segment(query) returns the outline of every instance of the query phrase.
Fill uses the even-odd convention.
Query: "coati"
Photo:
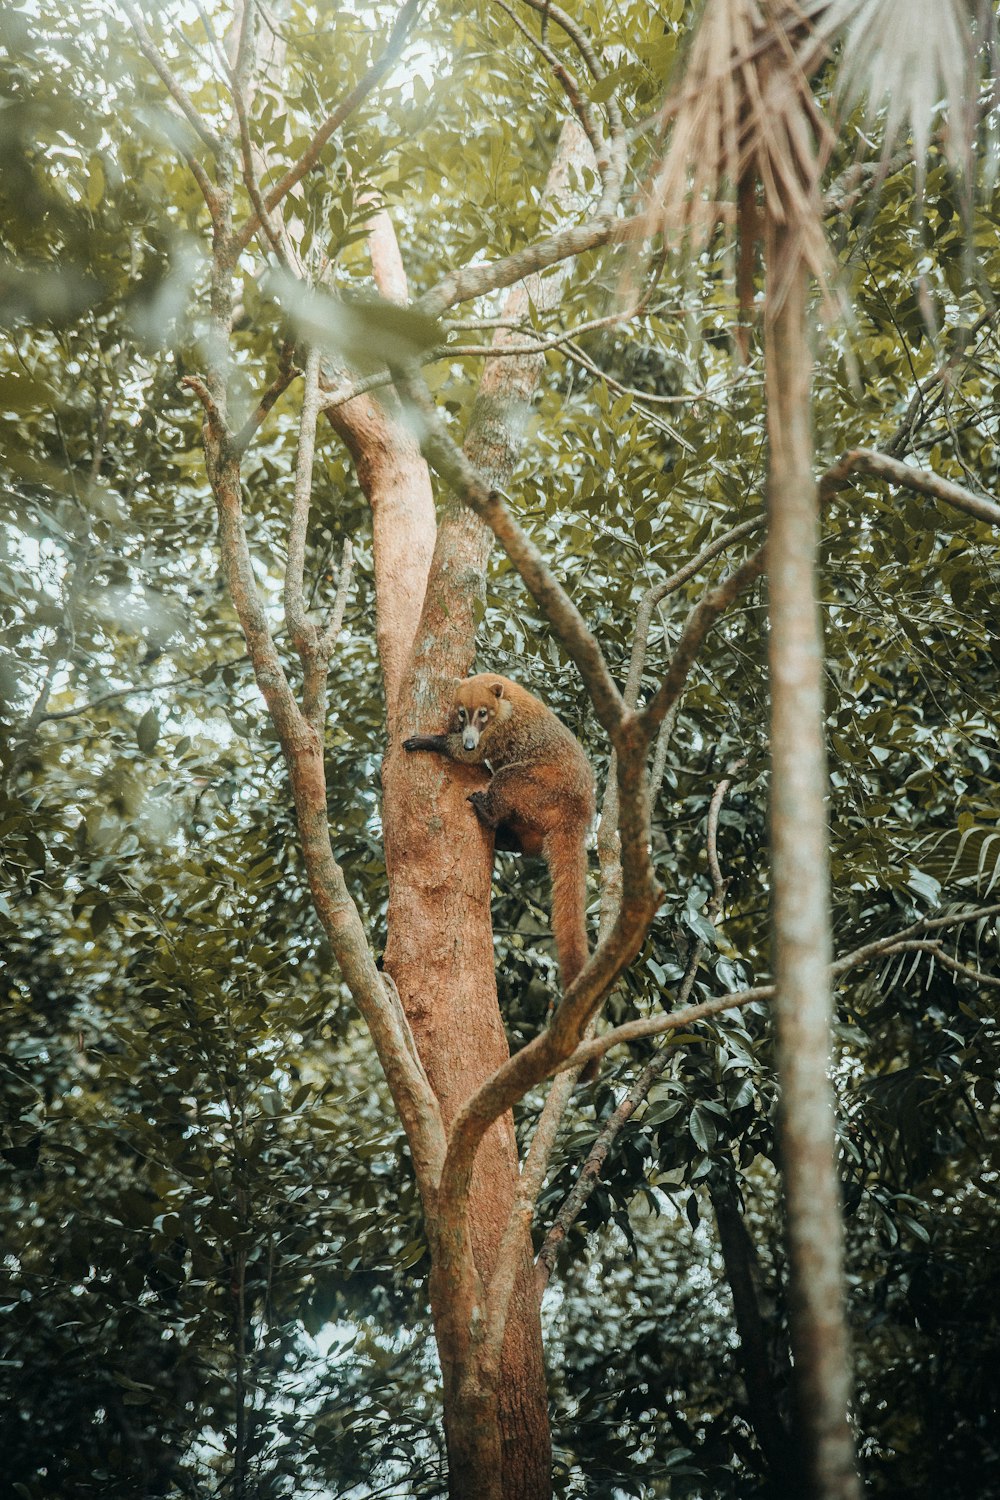
[[[546,705],[512,680],[486,672],[457,682],[449,728],[446,734],[412,736],[403,742],[406,751],[435,751],[463,764],[488,764],[493,776],[487,789],[468,798],[482,824],[499,834],[500,846],[546,857],[552,884],[552,924],[564,991],[586,963],[588,952],[586,925],[586,838],[596,809],[593,770],[576,738]]]

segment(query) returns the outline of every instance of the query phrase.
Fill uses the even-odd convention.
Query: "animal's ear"
[[[504,693],[504,683],[498,680],[494,680],[489,686],[490,690],[498,699],[503,697]]]

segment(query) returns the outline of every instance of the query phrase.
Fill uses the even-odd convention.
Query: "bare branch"
[[[970,344],[985,327],[992,328],[1000,314],[1000,309],[992,308],[980,316],[969,329],[959,329],[956,333],[956,349],[927,379],[917,385],[904,414],[891,438],[882,446],[882,451],[894,458],[901,459],[911,443],[915,429],[927,420],[950,386],[953,371],[966,357]],[[925,409],[924,401],[933,391],[939,391],[930,407]]]
[[[722,912],[727,882],[723,878],[717,850],[718,825],[722,804],[737,771],[746,766],[746,758],[741,758],[727,766],[727,774],[716,786],[710,803],[707,821],[706,850],[709,870],[713,886],[713,894],[709,904],[709,913],[712,919]]]
[[[627,243],[646,237],[650,232],[645,213],[618,220],[609,212],[542,237],[534,243],[499,260],[482,265],[466,266],[450,273],[414,303],[415,310],[437,317],[448,308],[511,285],[562,261],[604,245]]]
[[[318,651],[323,661],[328,661],[333,648],[342,628],[353,572],[353,548],[350,538],[345,538],[342,551],[340,575],[330,618],[318,640]]]
[[[548,19],[554,21],[570,39],[596,82],[601,82],[607,77],[607,73],[597,53],[590,44],[584,31],[560,6],[547,0],[525,0],[526,4],[543,16],[543,24]],[[612,92],[606,103],[611,141],[611,170],[606,179],[604,206],[612,209],[619,199],[625,178],[627,143],[622,116],[616,94]]]
[[[536,1262],[537,1284],[541,1293],[547,1283],[559,1248],[595,1187],[606,1159],[617,1136],[647,1095],[654,1082],[659,1078],[670,1056],[669,1050],[663,1049],[648,1062],[603,1126],[574,1184],[546,1236]],[[717,832],[719,812],[733,774],[745,762],[739,761],[729,766],[726,777],[715,787],[709,808],[706,845],[709,865],[713,881],[713,895],[709,903],[709,913],[713,917],[721,910],[724,893],[724,883],[719,866],[717,850]],[[705,945],[699,938],[692,945],[677,999],[678,1006],[684,1007],[692,990]],[[572,1081],[576,1070],[563,1075]],[[560,1081],[558,1076],[551,1085],[554,1091]]]
[[[316,163],[324,146],[336,130],[350,117],[398,58],[410,28],[425,0],[405,0],[398,14],[385,49],[354,87],[317,130],[305,151],[266,196],[264,203],[266,213],[270,214]],[[262,223],[256,212],[235,237],[238,250],[245,248]]]
[[[819,482],[821,500],[825,501],[846,485],[851,474],[856,472],[865,473],[948,504],[979,520],[1000,526],[1000,506],[988,499],[927,471],[915,469],[896,458],[863,447],[847,451],[837,463],[822,476]]]
[[[253,148],[243,90],[237,72],[230,69],[230,81],[234,107],[234,117],[238,123],[240,139],[243,180],[255,212],[257,227],[263,229],[265,236],[281,265],[288,267],[289,259],[278,229],[272,223],[270,214],[262,197],[254,165]]]
[[[534,35],[505,0],[494,0],[495,4],[507,15],[529,43],[550,66],[591,144],[603,187],[607,188],[607,174],[609,163],[602,132],[590,103],[583,95],[578,81],[544,40]]]
[[[185,376],[178,382],[181,386],[194,392],[201,402],[205,412],[206,427],[211,434],[219,439],[231,437],[226,423],[205,381],[199,376]]]
[[[420,379],[412,370],[393,374],[398,389],[422,423],[421,446],[429,462],[461,499],[493,530],[551,624],[555,634],[573,658],[590,692],[600,721],[613,740],[621,730],[624,703],[598,645],[578,610],[545,564],[541,554],[512,517],[498,492],[488,488],[467,458],[447,433]]]
[[[578,1046],[557,1064],[559,1070],[578,1067],[605,1054],[613,1046],[679,1029],[731,1009],[774,998],[775,985],[765,985],[728,994],[666,1015],[628,1022]],[[973,983],[1000,987],[1000,981],[962,964],[945,953],[935,944],[912,939],[909,933],[933,930],[937,927],[960,925],[1000,913],[1000,905],[956,914],[950,917],[919,923],[892,937],[856,949],[830,964],[830,976],[835,978],[873,959],[910,951],[931,951],[938,960]]]

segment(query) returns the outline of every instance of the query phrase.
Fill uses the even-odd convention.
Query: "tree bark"
[[[859,1490],[847,1411],[850,1390],[849,1356],[843,1297],[842,1217],[836,1159],[832,1092],[828,1076],[831,1019],[829,880],[825,802],[828,789],[824,734],[822,641],[815,580],[819,519],[810,414],[811,357],[806,324],[806,270],[796,227],[770,221],[767,244],[769,304],[765,320],[767,409],[769,442],[768,541],[772,766],[771,843],[776,994],[774,1004],[781,1097],[780,1135],[788,1227],[795,1434],[801,1473],[799,1493],[817,1500],[854,1500]]]

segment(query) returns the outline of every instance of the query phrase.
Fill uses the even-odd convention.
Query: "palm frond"
[[[650,226],[659,229],[668,241],[687,236],[696,252],[703,247],[717,223],[735,217],[741,186],[759,181],[768,219],[791,227],[801,240],[801,254],[822,285],[828,287],[829,258],[821,221],[818,182],[834,136],[816,107],[808,80],[826,54],[826,44],[813,23],[830,7],[828,0],[708,0],[693,38],[681,87],[664,104],[663,126],[670,129],[669,143],[648,190]]]
[[[922,175],[936,115],[942,110],[948,119],[941,143],[952,166],[968,175],[978,118],[978,85],[982,57],[995,47],[996,15],[989,0],[834,0],[820,22],[825,38],[842,38],[838,70],[838,96],[849,109],[866,99],[870,120],[884,111],[883,160],[887,160],[901,134],[909,130],[918,173]]]

